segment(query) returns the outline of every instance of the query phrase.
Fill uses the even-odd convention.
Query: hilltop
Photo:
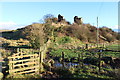
[[[2,32],[2,37],[6,38],[7,39],[16,39],[16,40],[21,38],[30,40],[31,35],[34,35],[39,36],[39,34],[44,34],[44,42],[49,38],[54,37],[54,41],[57,41],[57,38],[64,37],[68,37],[76,39],[79,41],[83,42],[84,43],[96,43],[97,37],[97,30],[99,30],[99,41],[100,43],[109,42],[114,42],[119,40],[119,35],[118,33],[113,31],[112,29],[105,27],[99,28],[99,29],[94,26],[93,26],[90,24],[84,24],[82,18],[80,18],[77,16],[74,17],[74,23],[72,24],[64,19],[63,16],[62,17],[59,13],[58,18],[54,17],[49,17],[45,18],[45,23],[36,23],[23,27],[25,28],[20,28],[20,29]]]

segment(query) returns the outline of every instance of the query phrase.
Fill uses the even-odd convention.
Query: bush
[[[52,35],[52,31],[54,30],[54,26],[53,26],[50,24],[45,24],[44,28],[43,29],[46,35],[47,36],[51,37]]]
[[[118,40],[120,40],[120,34],[119,32],[116,38]]]
[[[111,42],[115,40],[116,39],[112,36],[107,36],[106,34],[106,38],[108,42]]]
[[[9,56],[11,56],[11,52],[8,50],[6,50],[2,48],[0,49],[1,55],[4,59],[5,58]]]
[[[58,42],[59,44],[63,44],[68,43],[71,41],[70,37],[66,36],[61,38],[60,39]]]
[[[45,27],[41,24],[33,24],[30,26],[29,27],[30,32],[29,30],[27,35],[31,45],[32,45],[32,47],[36,49],[40,48],[40,46],[41,46],[45,43],[44,38],[45,40],[45,35],[44,37],[45,34],[43,30],[43,27]]]
[[[120,80],[120,69],[116,69],[112,70],[110,73],[109,71],[109,75],[113,76],[115,79],[116,80]]]
[[[39,49],[40,47],[40,40],[39,42],[40,38],[41,37],[36,37],[35,40],[31,40],[30,42],[32,47],[36,49]]]
[[[59,27],[58,27],[54,30],[57,32],[65,33],[64,32],[66,31],[64,30],[65,26],[61,26]]]
[[[74,24],[66,28],[66,34],[70,36],[73,36],[80,40],[85,42],[86,40],[87,42],[87,38],[88,36],[86,35],[90,34],[89,30],[88,29],[85,25],[78,25]]]

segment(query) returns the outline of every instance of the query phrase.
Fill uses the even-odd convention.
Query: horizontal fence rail
[[[8,57],[9,61],[9,73],[11,74],[15,74],[13,75],[18,74],[27,74],[34,73],[34,74],[39,72],[39,66],[40,68],[39,63],[39,55],[37,54],[26,54],[22,52],[19,52],[12,55],[13,56]]]

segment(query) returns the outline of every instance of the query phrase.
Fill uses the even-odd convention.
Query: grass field
[[[109,50],[120,51],[120,45],[118,44],[115,44],[107,46],[108,51]]]

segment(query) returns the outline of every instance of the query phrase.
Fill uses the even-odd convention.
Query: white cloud
[[[8,21],[10,22],[0,22],[0,29],[6,29],[15,30],[15,29],[24,27],[24,25],[21,25],[16,23],[12,21]]]
[[[111,26],[108,28],[114,29],[118,29],[118,25],[114,25],[116,26]],[[120,26],[119,25],[119,27],[120,27]]]

